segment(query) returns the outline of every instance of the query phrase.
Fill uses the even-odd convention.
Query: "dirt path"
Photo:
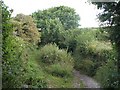
[[[83,88],[100,88],[100,85],[94,80],[90,77],[86,75],[80,74],[79,71],[74,70],[73,72],[74,76],[74,88],[82,88],[84,87],[80,87],[80,81],[82,81],[85,87]]]

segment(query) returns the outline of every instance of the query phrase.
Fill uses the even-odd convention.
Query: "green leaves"
[[[97,72],[95,77],[102,85],[102,86],[106,88],[107,86],[107,88],[110,87],[118,88],[118,84],[119,82],[118,77],[120,77],[116,75],[118,75],[117,67],[115,66],[115,62],[112,60],[110,60],[110,61],[106,63],[106,64],[99,68]]]
[[[79,26],[79,24],[78,23],[80,18],[79,17],[76,13],[74,9],[72,8],[71,8],[64,6],[58,6],[60,7],[56,7],[50,8],[46,10],[40,11],[40,10],[36,12],[33,13],[32,16],[35,20],[36,24],[37,22],[37,27],[41,29],[42,31],[42,44],[52,43],[50,42],[58,44],[60,41],[59,37],[61,37],[60,35],[60,31],[61,33],[64,29],[65,30],[73,29]]]
[[[50,20],[45,20],[44,26],[45,24],[46,27],[42,30],[41,39],[42,44],[53,43],[57,43],[61,40],[59,40],[60,33],[63,29],[63,27],[61,23],[58,19],[48,19]]]
[[[26,41],[35,45],[39,42],[40,42],[40,33],[39,33],[35,24],[33,21],[32,17],[30,16],[25,15],[21,14],[19,14],[12,20],[11,21],[12,25],[13,23],[13,27],[15,35],[15,36],[19,36],[20,37],[25,41]]]
[[[57,62],[67,62],[72,63],[72,58],[70,54],[68,53],[66,52],[68,51],[63,50],[58,48],[56,44],[52,45],[53,44],[49,44],[45,45],[42,49],[41,47],[40,60],[43,62],[49,64],[53,64]]]
[[[100,3],[95,3],[99,9],[103,9],[103,12],[99,14],[99,21],[100,19],[101,23],[106,24],[107,22],[107,27],[109,30],[111,42],[113,43],[113,47],[114,47],[114,45],[117,52],[115,56],[113,53],[114,58],[115,57],[117,56],[118,64],[118,68],[120,67],[119,64],[120,66],[120,36],[119,38],[120,34],[120,10],[119,12],[120,8],[120,1],[116,1],[118,2],[110,2],[104,3],[106,2],[102,3],[104,2]],[[119,86],[118,83],[119,83],[115,77],[110,77],[114,74],[112,73],[116,73],[116,70],[114,70],[114,66],[115,68],[117,65],[116,66],[114,61],[111,61],[115,59],[113,58],[108,62],[106,63],[109,65],[102,66],[101,69],[98,70],[97,74],[97,78],[102,84],[105,87],[115,87]],[[120,72],[120,70],[118,69],[119,74]],[[100,79],[104,79],[101,81],[100,80]],[[108,27],[109,25],[110,27],[110,28]]]
[[[56,44],[48,44],[46,45],[40,49],[39,58],[39,60],[40,66],[42,62],[42,64],[46,72],[53,75],[58,76],[63,78],[64,77],[68,78],[68,77],[72,76],[73,64],[73,59],[71,55],[69,55],[71,54],[66,52],[68,51],[61,49],[60,50]]]
[[[42,29],[46,28],[45,27],[43,24],[44,21],[42,21],[47,19],[49,20],[50,19],[55,19],[55,18],[59,19],[59,20],[62,24],[65,30],[72,29],[73,29],[79,26],[78,21],[79,23],[80,18],[76,13],[74,9],[72,8],[71,8],[64,6],[60,6],[58,7],[50,8],[46,10],[40,11],[40,10],[36,12],[35,11],[32,15],[35,20],[37,23],[37,27]]]

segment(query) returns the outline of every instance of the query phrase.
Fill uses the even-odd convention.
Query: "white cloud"
[[[14,10],[13,15],[14,17],[17,14],[22,13],[28,15],[38,10],[41,10],[56,6],[64,5],[67,6],[74,8],[79,15],[80,15],[81,19],[80,21],[81,27],[94,27],[98,26],[98,22],[94,19],[96,19],[96,16],[99,11],[99,10],[96,9],[94,5],[90,5],[87,3],[84,2],[88,0],[73,0],[75,1],[71,0],[3,0],[7,6],[8,6]]]

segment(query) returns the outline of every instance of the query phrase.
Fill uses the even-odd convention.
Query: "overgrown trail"
[[[86,88],[100,88],[100,85],[94,80],[90,77],[86,75],[80,74],[79,71],[74,70],[73,72],[74,74],[74,88],[79,88],[83,88],[83,87],[81,87],[80,83],[81,84],[83,84],[79,82],[82,81],[84,86],[85,89]]]

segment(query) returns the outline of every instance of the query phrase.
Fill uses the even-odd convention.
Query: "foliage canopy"
[[[80,18],[78,14],[76,14],[75,10],[72,8],[65,6],[58,6],[60,7],[56,7],[50,8],[46,10],[40,11],[40,10],[36,12],[33,13],[32,16],[36,21],[37,25],[37,27],[42,29],[43,30],[46,28],[44,24],[45,22],[45,20],[53,19],[57,18],[62,24],[65,30],[72,29],[73,29],[79,26],[79,22]]]
[[[29,16],[22,14],[18,14],[12,21],[11,19],[11,23],[13,23],[13,28],[14,26],[13,30],[14,28],[14,33],[15,35],[20,37],[24,40],[31,43],[36,44],[39,42],[40,42],[40,33],[39,33],[35,24],[33,21],[32,17],[30,16]]]

